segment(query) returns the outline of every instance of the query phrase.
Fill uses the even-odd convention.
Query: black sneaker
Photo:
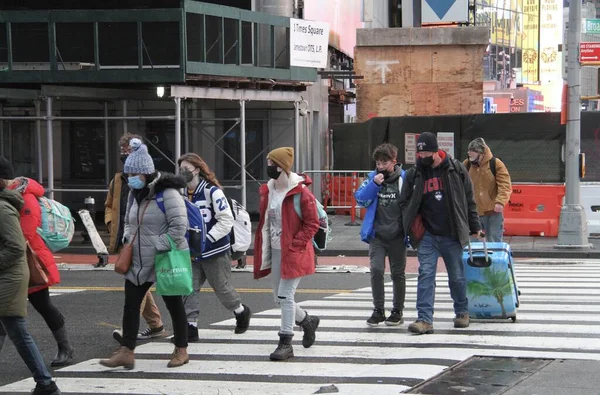
[[[369,319],[367,321],[367,325],[374,327],[378,325],[380,323],[385,321],[386,319],[384,310],[380,309],[374,309],[373,313]]]
[[[199,341],[198,327],[188,324],[188,342],[195,342]]]
[[[147,329],[142,332],[138,333],[137,339],[140,340],[148,340],[154,338],[160,337],[164,337],[166,335],[166,331],[164,330],[164,326],[160,326],[159,328],[152,328],[148,327]]]
[[[234,331],[235,334],[240,334],[244,333],[248,329],[251,317],[251,311],[247,306],[243,305],[242,305],[244,308],[243,312],[239,314],[235,314],[236,322],[236,327]]]
[[[188,323],[188,343],[194,342],[198,342],[199,340],[198,328]],[[173,335],[170,340],[170,342],[174,344],[175,342],[175,338]]]
[[[401,311],[394,308],[391,312],[390,316],[385,320],[385,324],[389,326],[397,326],[403,324],[403,315]]]
[[[112,335],[115,340],[120,344],[122,343],[122,331],[121,329],[117,329],[113,331]]]

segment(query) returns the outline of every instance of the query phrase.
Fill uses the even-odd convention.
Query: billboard
[[[523,32],[522,76],[522,82],[530,84],[539,81],[539,28],[540,6],[540,0],[519,0],[523,2],[524,21]]]
[[[559,56],[558,50],[563,40],[563,4],[562,0],[540,0],[540,12],[539,73],[540,83],[545,84],[558,81],[562,81],[562,55]],[[561,106],[558,106],[559,111]]]
[[[356,30],[362,27],[361,8],[361,0],[304,0],[304,5],[303,18],[309,20],[325,22],[329,25],[329,45],[344,53],[354,59],[354,48],[356,44]]]

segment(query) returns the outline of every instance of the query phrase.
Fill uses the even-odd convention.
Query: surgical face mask
[[[182,168],[181,170],[180,168],[180,175],[182,176],[186,183],[190,183],[193,180],[194,176],[193,172],[186,168]]]
[[[281,174],[281,171],[278,170],[278,166],[276,165],[269,165],[271,166],[267,166],[267,174],[269,178],[274,179],[278,179]]]
[[[424,157],[420,159],[421,164],[425,167],[430,167],[434,164],[434,160],[433,156],[428,156],[430,157]]]
[[[143,181],[139,175],[137,176],[128,177],[128,184],[131,189],[137,189],[135,190],[143,189],[145,186],[145,181]]]

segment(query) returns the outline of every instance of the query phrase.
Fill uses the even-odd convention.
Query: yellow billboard
[[[523,39],[523,2],[528,0],[483,0],[484,9],[489,9],[491,18],[491,43],[500,46],[518,48],[522,48]]]
[[[522,2],[523,18],[524,19],[523,32],[522,77],[523,83],[534,83],[539,81],[539,22],[540,0],[518,0]]]

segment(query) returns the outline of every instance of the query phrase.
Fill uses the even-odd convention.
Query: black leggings
[[[51,331],[55,331],[62,328],[64,325],[64,318],[60,311],[52,304],[50,296],[49,288],[45,288],[43,289],[28,295],[28,299],[37,312],[42,316]]]
[[[122,345],[132,350],[135,350],[140,322],[140,308],[143,298],[154,283],[148,282],[138,286],[127,280],[125,280],[125,302],[123,314],[123,334]],[[166,306],[171,316],[174,334],[175,346],[182,348],[187,347],[187,319],[184,306],[183,301],[181,296],[162,296]]]

